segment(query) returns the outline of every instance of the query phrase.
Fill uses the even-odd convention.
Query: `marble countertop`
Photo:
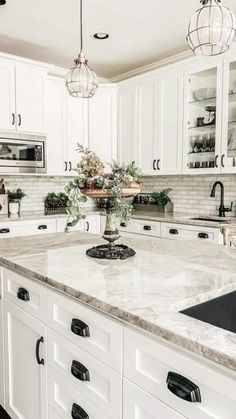
[[[100,237],[86,233],[72,232],[37,236],[37,242],[33,236],[17,239],[4,239],[0,241],[0,264],[13,269],[21,274],[29,276],[112,316],[178,345],[228,368],[236,371],[236,334],[224,330],[191,318],[178,312],[183,309],[224,294],[236,289],[236,249],[227,248],[213,243],[183,240],[179,241],[153,238],[133,239],[125,239],[125,243],[134,248],[137,253],[135,257],[122,261],[111,261],[91,259],[84,254],[89,247],[103,242]]]

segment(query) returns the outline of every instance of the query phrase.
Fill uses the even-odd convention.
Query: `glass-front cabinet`
[[[222,66],[217,63],[210,67],[197,66],[185,74],[185,100],[184,111],[185,119],[184,124],[185,128],[184,150],[184,173],[196,173],[219,172],[221,160],[221,125],[222,91]]]
[[[236,172],[236,61],[231,61],[230,59],[226,59],[224,65],[223,90],[223,100],[222,115],[223,119],[222,128],[222,143],[221,166],[221,171],[223,172],[232,173]]]

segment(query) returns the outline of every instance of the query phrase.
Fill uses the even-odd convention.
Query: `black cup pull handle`
[[[170,228],[169,233],[173,235],[178,235],[179,233],[180,232],[176,229],[171,229]]]
[[[90,330],[88,325],[82,321],[78,319],[74,318],[72,320],[71,327],[71,331],[75,334],[81,337],[90,337]]]
[[[73,360],[71,367],[71,374],[77,379],[81,381],[90,381],[90,376],[89,371],[84,365],[79,362],[75,360]]]
[[[0,234],[5,234],[10,233],[10,229],[8,228],[3,228],[1,229],[0,230]]]
[[[166,384],[167,382],[167,387],[171,393],[172,393],[176,396],[184,400],[189,402],[196,403],[196,402],[201,403],[201,395],[199,387],[195,384],[186,378],[178,374],[173,372],[169,372],[167,377]]]
[[[160,159],[158,159],[157,162],[157,170],[160,171]]]
[[[145,225],[144,227],[143,225],[143,230],[147,231],[151,231],[151,226]]]
[[[225,165],[224,161],[225,155],[226,154],[223,154],[221,158],[221,165],[224,169]]]
[[[65,163],[65,171],[69,170],[68,169],[68,165],[67,161],[63,162]]]
[[[218,161],[219,155],[216,155],[215,158],[215,167],[218,168]]]
[[[12,113],[12,126],[16,125],[15,124],[15,115],[16,114]]]
[[[89,419],[89,415],[78,405],[75,403],[73,403],[71,414],[72,419]]]
[[[46,230],[48,228],[47,225],[39,225],[38,228],[38,230]]]
[[[88,221],[86,221],[86,232],[89,232],[90,226]]]
[[[18,126],[21,126],[22,122],[22,119],[21,114],[18,114]]]
[[[198,233],[198,238],[205,239],[209,239],[209,235],[206,233]]]
[[[17,298],[23,301],[30,301],[30,295],[28,291],[26,289],[22,287],[18,288],[17,294]]]
[[[40,344],[43,343],[44,343],[44,338],[42,337],[38,339],[36,343],[36,358],[38,365],[44,365],[44,363],[45,363],[43,358],[40,358],[40,353],[39,355],[40,349]]]
[[[120,227],[127,227],[127,224],[125,222],[121,222],[120,225]]]

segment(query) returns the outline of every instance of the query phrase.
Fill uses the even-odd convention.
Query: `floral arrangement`
[[[65,186],[65,191],[68,197],[67,208],[68,217],[67,224],[74,225],[80,220],[87,217],[81,213],[81,204],[87,201],[86,191],[89,189],[95,189],[106,190],[114,202],[114,210],[117,217],[122,221],[127,221],[132,211],[132,204],[127,199],[122,196],[122,188],[131,186],[132,182],[139,183],[138,179],[141,174],[140,170],[136,167],[134,162],[128,165],[123,164],[121,165],[113,161],[110,165],[111,170],[110,174],[105,172],[105,166],[97,155],[89,149],[78,144],[78,151],[81,157],[80,161],[77,166],[77,176]]]

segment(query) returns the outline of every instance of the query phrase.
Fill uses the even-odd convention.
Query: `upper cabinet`
[[[188,69],[185,74],[185,88],[184,123],[184,164],[183,168],[184,172],[200,173],[205,172],[219,172],[221,164],[221,145],[222,93],[222,64],[217,61],[211,62],[211,66],[207,65],[198,65]]]
[[[0,59],[0,89],[1,93],[0,98],[0,129],[3,130],[18,131],[28,133],[33,133],[40,134],[45,132],[45,101],[47,74],[47,69],[31,64],[26,64],[3,59]]]
[[[135,160],[136,160],[135,131],[136,95],[136,89],[135,85],[130,85],[128,84],[119,88],[118,99],[118,159],[119,161],[127,164]]]
[[[97,154],[106,164],[106,168],[109,168],[108,164],[117,158],[117,87],[113,85],[108,84],[100,86],[96,94],[88,101],[89,113],[89,148]]]

